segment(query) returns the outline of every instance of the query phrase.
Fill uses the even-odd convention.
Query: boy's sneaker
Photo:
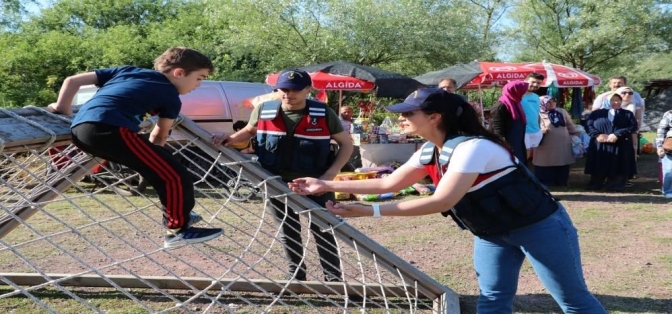
[[[307,281],[305,273],[303,274],[297,274],[295,277],[293,273],[291,274],[287,274],[284,278],[284,280],[290,281],[294,280],[301,281]]]
[[[193,211],[192,210],[189,214],[189,220],[186,227],[190,227],[197,223],[202,221],[203,220],[202,216],[201,216]]]
[[[223,230],[220,228],[202,228],[188,227],[184,228],[175,234],[167,235],[164,238],[164,248],[172,248],[181,246],[185,245],[189,243],[199,243],[208,241],[213,239],[223,234]]]

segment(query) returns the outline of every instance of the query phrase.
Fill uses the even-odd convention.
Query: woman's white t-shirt
[[[450,172],[461,173],[487,173],[514,165],[511,155],[505,148],[498,144],[489,140],[481,138],[477,138],[462,142],[455,148],[451,157],[446,173]],[[421,150],[417,150],[406,163],[415,168],[424,168],[420,161]]]

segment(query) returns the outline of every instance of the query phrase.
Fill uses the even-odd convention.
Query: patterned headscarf
[[[556,110],[556,108],[548,110],[546,105],[552,100],[556,99],[549,95],[545,95],[540,97],[541,103],[540,108],[541,106],[541,112],[544,112],[548,114],[548,118],[551,124],[555,127],[561,127],[566,125],[566,123],[563,114],[559,111]]]
[[[546,106],[549,101],[554,99],[552,96],[548,95],[544,95],[540,97],[541,102],[541,106],[540,107],[542,112],[546,112],[547,111],[547,107]]]

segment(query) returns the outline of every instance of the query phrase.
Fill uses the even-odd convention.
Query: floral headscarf
[[[554,99],[552,96],[548,95],[544,95],[540,97],[541,102],[541,106],[540,107],[542,112],[546,112],[547,111],[547,107],[546,106],[549,101]]]
[[[562,112],[558,111],[554,108],[549,110],[547,108],[547,104],[552,100],[556,99],[549,95],[545,95],[540,97],[541,103],[540,107],[542,112],[547,113],[550,123],[555,127],[562,127],[566,125],[566,123]]]

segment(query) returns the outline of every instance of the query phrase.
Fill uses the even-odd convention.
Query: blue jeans
[[[662,176],[663,180],[661,189],[663,195],[667,198],[672,198],[672,156],[666,154],[661,158],[662,166]]]
[[[477,273],[480,292],[477,307],[478,314],[505,313],[513,313],[513,303],[517,288],[520,271],[523,261],[527,257],[542,283],[565,313],[585,313],[596,314],[607,313],[597,299],[589,292],[584,280],[580,258],[580,252],[577,231],[564,208],[561,204],[559,209],[546,219],[529,226],[513,230],[501,235],[491,236],[475,237],[474,256],[474,265]]]

